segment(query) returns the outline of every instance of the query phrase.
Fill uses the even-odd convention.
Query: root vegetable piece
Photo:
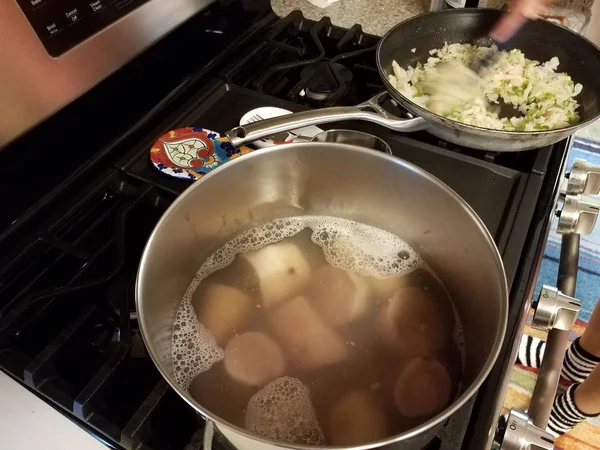
[[[307,387],[298,379],[289,377],[283,377],[275,380],[251,397],[246,408],[245,426],[248,431],[273,440],[289,443],[313,445],[323,445],[325,440],[310,398],[310,393]]]
[[[381,407],[378,403],[372,391],[355,391],[346,395],[335,404],[330,413],[329,434],[330,444],[336,446],[353,446],[366,444],[375,442],[388,436],[388,429],[386,417]]]
[[[315,311],[306,297],[299,296],[279,307],[271,315],[271,322],[276,333],[283,343],[291,360],[301,368],[310,369],[317,368],[335,363],[345,359],[348,355],[348,351],[339,335],[327,326]]]
[[[369,290],[366,280],[359,275],[328,265],[324,265],[312,275],[309,291],[312,304],[324,320],[332,326],[341,326],[349,323],[360,316],[366,311],[369,300]]]
[[[398,378],[394,388],[394,400],[399,410],[404,416],[409,417],[432,416],[442,411],[449,402],[452,389],[452,382],[447,370],[441,363],[434,359],[423,358],[419,357],[412,360],[406,367]]]
[[[303,289],[310,278],[311,271],[308,263],[301,251],[295,244],[287,242],[279,242],[265,247],[259,250],[246,253],[242,255],[252,266],[258,278],[263,298],[263,302],[266,307],[270,307],[299,293]]]
[[[200,291],[199,297],[194,296],[194,301],[198,319],[214,336],[218,344],[224,344],[234,333],[235,328],[240,325],[243,320],[250,310],[253,302],[251,297],[239,289],[220,284],[209,284],[204,291]]]
[[[403,276],[391,277],[393,278],[380,279],[372,277],[368,277],[366,278],[370,287],[375,294],[380,298],[387,299],[391,298],[396,291],[400,288],[408,286],[409,280],[410,275],[401,275]]]
[[[398,289],[381,313],[381,331],[383,340],[390,349],[405,357],[434,356],[447,345],[451,337],[454,318],[449,316],[436,299],[421,288],[409,287]]]
[[[263,333],[257,332],[246,332],[229,340],[225,349],[224,365],[227,373],[234,379],[239,382],[250,386],[261,387],[265,385],[284,374],[286,365],[284,356],[279,346],[273,340]]]

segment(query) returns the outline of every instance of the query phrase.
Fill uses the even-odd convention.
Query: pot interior
[[[205,416],[220,422],[224,421],[196,402],[187,392],[176,385],[173,368],[171,341],[176,312],[195,273],[209,255],[229,240],[247,229],[280,218],[303,215],[325,215],[349,219],[386,230],[402,238],[416,249],[442,280],[456,307],[463,326],[465,358],[461,396],[442,413],[420,427],[425,429],[441,422],[473,395],[493,365],[504,336],[507,312],[507,291],[504,270],[494,243],[480,220],[461,198],[441,182],[408,163],[381,153],[346,145],[323,143],[304,143],[256,152],[229,163],[195,183],[166,212],[150,238],[141,261],[136,288],[138,313],[141,330],[150,354],[162,373],[181,396]]]

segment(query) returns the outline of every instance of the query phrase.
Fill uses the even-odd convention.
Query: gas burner
[[[321,62],[314,65],[309,66],[303,69],[301,73],[302,79],[308,79],[305,89],[304,89],[306,97],[312,100],[320,102],[324,102],[335,96],[339,99],[345,95],[348,91],[353,79],[352,73],[348,68],[343,65],[338,63]],[[343,82],[339,82],[334,70]]]
[[[129,311],[129,318],[133,321],[137,321],[137,312],[135,308],[135,277],[132,273],[130,276],[119,276],[113,281],[108,291],[108,301],[115,314],[120,317],[121,313],[121,302],[126,299]]]

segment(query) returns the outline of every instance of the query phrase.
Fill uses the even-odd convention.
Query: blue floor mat
[[[587,322],[600,296],[600,224],[597,224],[592,235],[588,236],[581,236],[580,258],[576,292],[576,296],[582,303],[582,308],[578,318]],[[534,296],[534,301],[537,297],[543,284],[556,286],[557,279],[561,237],[556,232],[557,219],[552,225],[538,279]],[[568,172],[575,159],[583,159],[591,163],[600,165],[600,143],[587,139],[575,138],[567,166]]]

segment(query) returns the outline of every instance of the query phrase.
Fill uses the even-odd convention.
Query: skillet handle
[[[426,120],[420,117],[405,119],[392,115],[379,106],[379,101],[382,96],[388,94],[384,92],[366,102],[356,106],[336,107],[311,110],[277,117],[252,123],[237,127],[225,133],[234,146],[238,147],[276,134],[308,126],[347,120],[360,120],[378,124],[395,131],[408,132],[422,130],[428,126]]]

